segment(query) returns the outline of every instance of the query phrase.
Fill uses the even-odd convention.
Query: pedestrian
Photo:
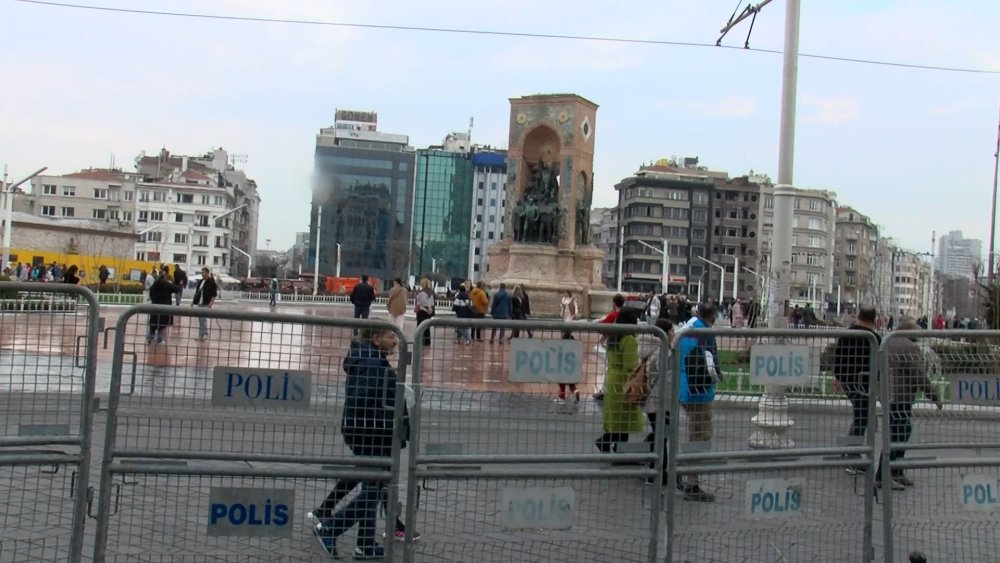
[[[802,313],[798,305],[795,305],[793,310],[791,313],[791,321],[794,329],[798,329],[802,318]]]
[[[526,293],[522,285],[516,285],[511,296],[511,319],[525,321],[530,314],[530,304]],[[512,327],[510,339],[507,341],[520,337],[520,329]],[[529,338],[533,337],[532,331],[528,328],[527,333]]]
[[[810,329],[812,324],[815,319],[815,314],[811,303],[807,303],[806,307],[802,312],[802,319],[805,329]]]
[[[66,270],[62,280],[65,283],[74,285],[78,285],[80,282],[80,278],[78,275],[79,271],[77,265],[72,265]]]
[[[153,284],[160,277],[158,272],[155,268],[151,271],[150,275],[146,276],[144,283],[144,289],[148,296],[149,291]]]
[[[889,420],[891,444],[898,445],[908,442],[912,433],[913,407],[917,393],[921,392],[936,405],[937,410],[942,410],[943,404],[927,374],[923,354],[913,338],[893,338],[888,340],[886,351],[888,355],[889,372],[883,376],[883,383],[889,385],[890,397]],[[905,475],[902,469],[893,468],[891,470],[890,485],[893,490],[901,490],[914,485],[914,481]],[[898,321],[897,330],[916,330],[918,325],[910,316],[901,316]],[[903,459],[906,450],[900,449],[890,449],[888,461],[893,462]],[[875,475],[875,486],[881,489],[884,481],[881,461]]]
[[[110,272],[106,266],[102,264],[99,267],[99,287],[102,291],[106,289],[106,285],[108,280],[110,276]]]
[[[660,363],[661,340],[649,334],[643,334],[638,337],[638,353],[641,361],[646,361],[646,379],[648,391],[645,401],[641,406],[650,424],[650,432],[645,439],[650,446],[650,452],[655,452],[655,434],[657,418],[657,413],[661,400],[665,401],[664,438],[663,453],[665,457],[667,450],[666,440],[671,419],[671,413],[669,409],[669,401],[671,385],[670,378],[670,366],[669,362],[665,365]],[[660,317],[655,321],[654,325],[664,331],[667,336],[668,351],[674,335],[673,323],[664,317]],[[663,470],[661,484],[665,484],[667,477],[667,465],[664,457]],[[661,379],[665,379],[664,383],[667,394],[662,396],[659,392]],[[651,462],[650,467],[654,469],[655,463]],[[653,480],[647,480],[648,484],[653,484]]]
[[[435,297],[430,280],[425,278],[421,280],[421,289],[415,297],[415,306],[416,318],[418,327],[422,323],[431,319],[435,314]],[[423,346],[428,347],[431,345],[431,330],[425,330],[422,339]]]
[[[608,312],[605,316],[597,322],[601,324],[615,324],[619,312],[625,304],[626,300],[623,294],[618,293],[613,296],[612,301],[612,310]],[[606,357],[606,343],[611,334],[601,332],[594,350],[601,357]],[[603,384],[599,383],[593,395],[594,401],[602,401],[604,396]]]
[[[655,320],[660,316],[661,305],[658,294],[652,293],[648,299],[645,312],[647,323],[651,325],[655,323]]]
[[[894,316],[890,314],[886,325],[886,329],[887,331],[891,331],[893,330],[895,325],[895,321]]]
[[[500,283],[499,289],[494,296],[491,308],[491,315],[494,320],[507,320],[511,318],[512,304],[512,300],[511,295],[507,292],[505,283]],[[505,335],[506,327],[500,327],[499,332],[499,342],[503,345]],[[497,335],[497,327],[491,329],[490,345],[493,344]]]
[[[452,303],[452,309],[457,319],[468,319],[472,318],[472,310],[470,304],[470,298],[466,288],[465,284],[460,284],[458,291]],[[471,344],[471,338],[468,326],[463,325],[456,328],[456,343],[468,345]]]
[[[181,268],[180,264],[175,264],[173,275],[173,281],[175,288],[175,297],[177,307],[181,304],[183,292],[188,283],[188,278],[186,272]]]
[[[176,288],[168,279],[165,274],[161,274],[159,278],[150,286],[149,295],[150,302],[154,305],[171,305]],[[166,328],[172,324],[172,316],[165,314],[149,314],[148,329],[146,339],[147,344],[152,344],[155,336],[155,343],[159,344],[164,342],[164,335]]]
[[[489,305],[489,298],[485,291],[485,281],[479,280],[470,294],[471,307],[473,315],[473,319],[484,319]],[[478,342],[483,342],[481,327],[474,326],[472,330],[472,339]]]
[[[196,285],[192,306],[196,306],[204,308],[211,308],[218,293],[218,287],[210,271],[207,267],[203,267],[201,274],[201,278]],[[208,335],[208,319],[205,317],[198,317],[199,331],[198,340],[205,340]]]
[[[599,451],[609,453],[617,452],[617,444],[628,441],[630,432],[643,432],[646,419],[638,405],[628,403],[625,399],[625,385],[639,363],[638,342],[635,334],[624,334],[616,332],[610,335],[608,339],[607,363],[604,395],[602,407],[602,435],[595,440],[595,444]],[[619,311],[615,325],[635,326],[643,310],[641,306],[637,308],[624,307]]]
[[[571,322],[576,319],[579,312],[579,309],[577,301],[570,290],[565,290],[560,302],[560,315],[565,323]],[[563,330],[563,339],[572,339],[574,338],[570,330]]]
[[[365,319],[369,318],[371,305],[374,302],[376,295],[374,288],[368,283],[369,278],[368,275],[362,275],[360,283],[354,286],[350,295],[349,300],[354,306],[354,319],[360,318]]]
[[[395,332],[380,328],[360,330],[359,339],[351,342],[349,351],[343,362],[343,368],[347,376],[341,430],[345,443],[355,456],[390,458],[392,453],[397,376],[388,359],[395,351],[399,343]],[[364,560],[384,558],[384,548],[376,543],[375,532],[378,503],[384,501],[384,483],[361,481],[360,493],[347,505],[334,513],[336,506],[360,482],[341,479],[317,509],[309,515],[319,520],[312,531],[330,557],[339,558],[336,546],[337,538],[358,523],[354,558]],[[405,539],[405,525],[397,518],[393,535],[396,540]],[[408,418],[404,412],[402,435],[404,446],[409,434]]]
[[[682,336],[678,346],[678,352],[682,359],[681,363],[679,387],[679,400],[687,416],[688,442],[707,442],[711,440],[713,431],[712,422],[712,403],[715,397],[715,386],[722,376],[717,363],[718,353],[715,336],[686,336]],[[698,474],[688,473],[683,488],[685,500],[704,502],[714,502],[715,496],[701,489]],[[710,328],[715,324],[717,312],[713,305],[707,303],[699,305],[697,317],[688,324],[689,328]]]
[[[407,305],[407,292],[401,278],[395,278],[393,287],[389,292],[387,302],[387,309],[393,323],[402,331],[404,326],[404,322]]]
[[[272,277],[269,282],[269,306],[272,308],[276,307],[277,297],[279,290],[279,283],[277,277]]]
[[[867,431],[871,401],[870,384],[873,355],[877,352],[872,349],[870,340],[863,336],[839,336],[835,342],[832,374],[852,406],[852,423],[848,436],[858,442],[850,445],[862,445],[861,440]],[[877,343],[881,340],[875,329],[877,313],[874,307],[862,306],[858,312],[856,322],[849,327],[852,330],[862,330],[873,334]],[[855,475],[863,471],[857,467],[849,467],[845,470],[850,474]],[[850,457],[860,458],[859,454]]]

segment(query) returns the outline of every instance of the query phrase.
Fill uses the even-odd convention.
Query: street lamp
[[[13,202],[14,190],[21,185],[37,176],[48,169],[46,167],[42,167],[28,176],[15,183],[11,184],[6,184],[7,172],[7,168],[5,165],[4,172],[3,181],[0,185],[0,193],[3,197],[4,225],[3,226],[3,241],[2,254],[0,262],[0,268],[8,267],[10,249],[11,247]]]
[[[724,296],[725,274],[725,268],[719,264],[716,263],[701,256],[698,256],[699,259],[719,269],[721,277],[720,277],[719,300],[717,304],[721,304],[723,300]]]
[[[335,275],[338,279],[341,274],[341,243],[336,243],[336,265]]]
[[[662,256],[661,261],[661,277],[662,293],[665,294],[669,293],[668,289],[669,279],[669,272],[670,266],[668,250],[668,242],[665,238],[660,240],[662,241],[662,248],[657,248],[641,240],[635,241],[656,252],[661,252]]]
[[[252,273],[252,263],[253,259],[251,255],[238,247],[234,245],[231,245],[231,249],[235,250],[248,258],[248,263],[247,278],[250,278]]]
[[[319,274],[320,253],[322,213],[323,206],[319,205],[317,208],[316,233],[314,264],[314,273],[313,294],[314,298],[318,294]],[[339,268],[339,244],[338,246],[338,270]]]
[[[738,276],[740,268],[740,264],[738,256],[733,255],[734,261],[734,272],[732,286],[732,298],[735,303],[737,298],[738,286]]]

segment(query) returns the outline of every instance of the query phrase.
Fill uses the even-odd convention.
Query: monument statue
[[[517,203],[512,211],[514,219],[514,240],[518,242],[552,244],[557,243],[558,209],[557,196],[559,189],[559,163],[545,164],[542,160],[528,165],[530,178],[526,184],[522,199]]]

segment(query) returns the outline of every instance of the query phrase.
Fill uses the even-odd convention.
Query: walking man
[[[407,291],[402,282],[401,278],[395,278],[393,287],[388,294],[387,307],[388,312],[393,323],[401,330],[403,330],[405,313],[407,306]]]
[[[278,281],[276,277],[271,277],[269,284],[269,305],[272,309],[276,307],[276,301],[279,290],[279,285]]]
[[[713,432],[712,419],[712,403],[715,397],[715,385],[722,378],[717,363],[718,354],[715,336],[686,336],[682,334],[678,352],[681,358],[679,399],[688,420],[688,442],[707,442],[711,440]],[[701,489],[698,474],[688,472],[683,489],[685,500],[704,502],[714,502],[715,496]],[[689,323],[688,328],[711,328],[714,324],[717,314],[714,304],[703,303],[698,306],[698,316]]]
[[[494,297],[491,310],[491,315],[493,319],[502,320],[506,320],[510,318],[512,304],[511,295],[507,292],[505,283],[501,283],[497,292]],[[505,335],[506,327],[501,327],[499,336],[501,345],[503,344]],[[495,326],[491,331],[490,344],[493,344],[496,337],[497,330]]]
[[[206,308],[211,308],[211,307],[218,293],[218,287],[209,269],[205,266],[201,272],[202,277],[197,284],[193,300],[191,305]],[[208,333],[208,319],[204,317],[198,317],[199,333],[198,340],[206,340]]]
[[[869,384],[871,375],[871,362],[873,351],[869,339],[862,336],[842,336],[837,339],[834,350],[834,376],[847,398],[852,404],[853,416],[849,436],[857,440],[859,445],[866,432],[868,426],[871,397]],[[859,309],[856,322],[849,328],[853,330],[865,330],[875,335],[876,342],[880,342],[880,338],[875,329],[877,313],[873,306],[864,306]],[[854,475],[863,472],[859,467],[847,467],[847,473]]]
[[[189,282],[185,271],[181,268],[179,264],[175,264],[173,275],[173,282],[176,288],[175,297],[177,306],[181,305],[183,291]]]
[[[354,318],[360,318],[365,319],[369,318],[371,305],[376,298],[375,290],[368,283],[369,278],[368,275],[362,275],[360,283],[353,287],[349,300],[354,306]]]

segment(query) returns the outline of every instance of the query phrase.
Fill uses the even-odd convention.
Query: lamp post
[[[316,241],[314,261],[314,273],[313,294],[314,298],[318,293],[320,252],[322,215],[322,204],[317,209],[316,234]],[[339,250],[338,252],[338,259],[339,257]]]
[[[247,278],[252,277],[252,263],[253,259],[251,255],[245,251],[234,245],[230,247],[248,258],[248,263]]]
[[[336,262],[335,277],[339,278],[341,271],[341,244],[336,242]]]
[[[720,271],[719,303],[716,305],[721,304],[724,297],[725,273],[725,268],[719,264],[700,256],[698,256],[699,259],[719,269]]]
[[[635,241],[656,252],[661,252],[661,276],[662,294],[668,294],[669,274],[670,265],[668,252],[669,248],[667,239],[663,238],[662,240],[662,248],[657,248],[641,240]]]
[[[732,286],[732,299],[734,303],[737,300],[738,286],[738,276],[740,268],[740,262],[738,256],[733,255],[734,261],[734,270]]]
[[[14,192],[16,188],[47,170],[47,167],[43,167],[17,182],[8,185],[6,181],[7,175],[7,167],[5,164],[4,171],[3,180],[0,184],[0,194],[3,198],[3,209],[4,215],[2,256],[0,256],[0,269],[8,266],[11,245],[13,204]]]

